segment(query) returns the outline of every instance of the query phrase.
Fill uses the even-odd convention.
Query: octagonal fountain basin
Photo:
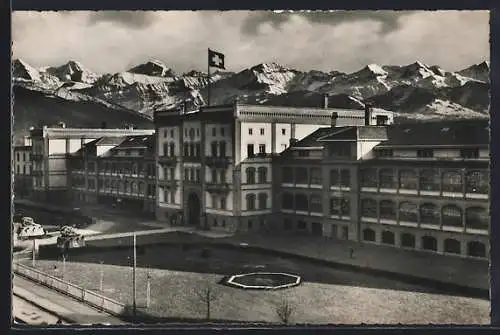
[[[297,286],[301,283],[301,277],[297,275],[285,273],[267,272],[254,272],[250,273],[246,273],[229,276],[224,279],[223,283],[228,286],[242,289],[265,290],[272,290],[289,288]]]

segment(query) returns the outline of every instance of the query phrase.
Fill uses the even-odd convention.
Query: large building
[[[393,120],[393,113],[382,110],[353,110],[328,108],[327,103],[321,108],[299,108],[240,104],[237,102],[231,105],[203,107],[196,111],[174,110],[155,112],[155,129],[157,141],[157,219],[194,226],[235,231],[257,224],[267,226],[266,220],[273,214],[272,157],[287,149],[290,144],[303,138],[321,127],[335,125],[339,126],[373,124],[391,124]]]
[[[14,185],[14,193],[17,198],[24,198],[28,197],[31,193],[33,184],[31,176],[32,166],[31,153],[32,149],[31,146],[31,142],[29,138],[25,138],[23,144],[14,146],[13,151],[13,163]]]
[[[82,148],[85,144],[105,136],[110,137],[118,137],[132,135],[149,135],[153,134],[154,130],[135,129],[106,129],[66,128],[63,123],[58,127],[51,127],[35,128],[30,131],[32,146],[31,156],[32,160],[33,196],[36,200],[47,201],[53,201],[58,203],[62,203],[69,199],[68,194],[68,188],[67,159],[68,155],[76,152]]]
[[[283,232],[320,235],[338,239],[346,239],[367,243],[374,243],[440,253],[482,258],[488,256],[490,219],[489,212],[489,125],[487,120],[467,120],[401,124],[386,126],[327,127],[319,129],[302,140],[295,143],[282,154],[274,159],[273,220],[273,229]]]
[[[155,213],[155,158],[154,135],[133,135],[135,136],[103,137],[85,144],[80,150],[68,156],[68,164],[69,186],[73,203],[97,203],[139,212]]]

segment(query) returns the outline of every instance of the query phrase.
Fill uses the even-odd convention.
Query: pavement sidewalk
[[[23,299],[32,303],[41,309],[51,312],[63,319],[69,322],[77,324],[109,324],[113,325],[120,324],[124,324],[125,322],[113,316],[93,308],[83,303],[77,301],[72,298],[23,278],[16,275],[13,281],[13,294],[18,296]]]

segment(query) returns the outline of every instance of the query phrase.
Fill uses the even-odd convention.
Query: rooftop
[[[120,143],[115,147],[112,149],[116,150],[125,149],[138,148],[142,148],[146,149],[149,148],[153,148],[154,142],[154,136],[152,135],[143,135],[141,136],[128,136]]]

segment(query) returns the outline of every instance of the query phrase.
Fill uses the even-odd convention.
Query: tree
[[[211,316],[211,306],[212,302],[218,299],[219,295],[211,284],[208,283],[201,286],[202,287],[197,287],[194,291],[195,295],[205,304],[206,310],[206,320],[210,322]]]
[[[285,323],[283,324],[288,324],[290,321],[291,316],[293,313],[295,309],[289,301],[285,298],[283,298],[276,306],[275,311],[281,322]]]

